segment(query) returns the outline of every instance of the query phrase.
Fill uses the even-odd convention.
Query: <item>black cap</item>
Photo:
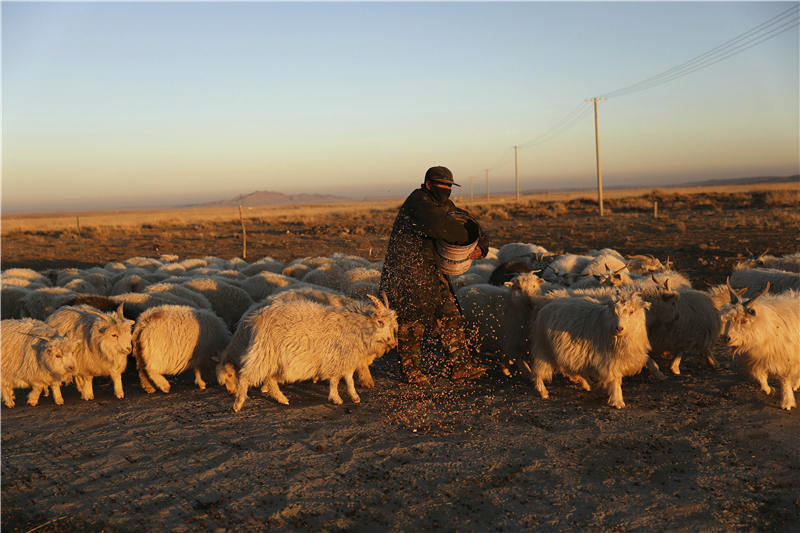
[[[433,183],[438,183],[454,186],[461,186],[455,182],[454,184],[452,173],[448,168],[441,166],[436,166],[428,169],[425,175],[425,181]]]

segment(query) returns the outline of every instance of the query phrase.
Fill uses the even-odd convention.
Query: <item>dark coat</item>
[[[469,234],[463,223],[448,213],[466,211],[457,208],[451,200],[439,203],[427,189],[421,187],[411,193],[401,207],[395,220],[388,244],[380,285],[381,290],[386,293],[391,308],[396,311],[400,322],[409,322],[417,320],[427,321],[436,318],[442,301],[436,295],[441,294],[439,287],[441,277],[436,260],[435,242],[440,239],[451,243],[468,242]],[[478,244],[484,255],[488,248],[481,233]]]

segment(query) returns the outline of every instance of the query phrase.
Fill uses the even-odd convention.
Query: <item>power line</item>
[[[797,26],[800,21],[800,5],[796,4],[756,26],[689,60],[648,78],[602,95],[598,98],[607,99],[626,95],[656,87],[715,64],[775,37]],[[591,100],[582,102],[565,115],[548,130],[524,143],[517,145],[518,148],[528,148],[549,142],[568,130],[595,107],[597,98],[593,107]],[[505,154],[487,170],[487,195],[488,193],[488,171],[504,167],[511,162]]]
[[[550,129],[536,137],[520,144],[519,147],[524,148],[538,144],[540,144],[546,138],[552,135],[567,124],[575,120],[579,116],[584,113],[589,106],[584,100],[563,117],[553,126]]]
[[[582,101],[580,112],[569,119],[569,121],[565,122],[550,130],[544,134],[525,144],[520,146],[520,148],[528,148],[549,142],[570,129],[582,118],[592,110],[592,105]]]
[[[504,153],[504,155],[499,158],[494,164],[487,168],[491,171],[496,170],[505,166],[508,164],[506,153],[513,148],[509,147]]]
[[[749,49],[786,31],[797,25],[797,20],[778,28],[775,31],[768,35],[763,36],[754,42],[746,43],[736,48],[731,49],[724,54],[709,59],[702,63],[695,65],[691,68],[687,68],[674,74],[646,84],[640,84],[640,87],[616,91],[607,95],[608,98],[621,96],[652,88],[669,82],[722,61],[745,50]]]
[[[606,98],[612,98],[648,89],[663,84],[719,62],[783,33],[798,25],[800,8],[797,4],[751,29],[695,57],[667,70],[638,82],[602,95]]]

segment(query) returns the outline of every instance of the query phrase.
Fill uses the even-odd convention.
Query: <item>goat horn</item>
[[[655,284],[659,285],[660,283],[655,276],[655,274],[651,272],[651,278]]]
[[[383,300],[384,305],[388,310],[389,306],[388,298],[385,291],[382,291],[381,293]]]
[[[741,298],[740,294],[735,291],[730,284],[730,278],[729,275],[726,279],[726,285],[729,291],[730,297],[730,303],[735,305],[741,302]]]
[[[617,274],[621,272],[627,268],[627,264],[625,264],[619,269],[613,272],[615,274]]]
[[[36,335],[29,332],[27,332],[23,334],[25,335],[34,338],[43,340],[47,341],[52,340],[52,338],[39,335]]]
[[[107,320],[111,320],[111,318],[108,314],[97,311],[87,305],[84,305],[80,307],[81,311],[82,311],[99,316],[103,317]]]
[[[746,308],[747,307],[751,306],[756,300],[768,292],[770,287],[770,283],[768,280],[765,287],[761,293],[756,296],[752,298],[744,304]]]
[[[670,279],[668,278],[666,278],[664,284],[665,289],[668,291],[670,290],[669,283],[670,285]]]
[[[367,294],[367,297],[374,303],[376,307],[380,308],[382,307],[382,303],[378,298],[371,294]]]
[[[770,249],[768,247],[766,250],[759,255],[756,259],[761,259],[768,253]]]

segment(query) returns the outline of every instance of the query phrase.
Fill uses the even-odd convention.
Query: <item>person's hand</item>
[[[481,248],[477,245],[473,251],[472,251],[468,257],[468,259],[474,260],[475,259],[479,259],[483,256],[483,252]]]

